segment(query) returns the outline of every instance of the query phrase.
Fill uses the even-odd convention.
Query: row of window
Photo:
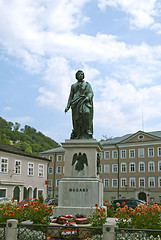
[[[57,166],[56,169],[56,173],[58,174],[62,174],[63,173],[64,175],[64,165],[63,167],[61,166]],[[48,174],[53,174],[53,168],[54,167],[50,166],[48,168]]]
[[[102,165],[100,165],[100,173],[110,173],[110,164],[104,164],[104,169],[102,169]],[[155,162],[151,161],[149,161],[148,164],[148,172],[155,172]],[[145,172],[145,162],[142,161],[138,163],[138,171],[141,172]],[[134,162],[130,162],[129,165],[129,172],[136,172],[136,163]],[[121,172],[127,172],[127,163],[123,162],[121,163],[120,164],[121,168]],[[61,174],[64,173],[64,167],[60,166],[57,166],[56,168],[56,172],[57,174]],[[112,173],[118,173],[118,164],[112,164]],[[48,174],[53,174],[53,168],[54,167],[50,166],[48,168]],[[161,161],[158,161],[158,172],[161,172]]]
[[[138,156],[139,158],[143,158],[145,155],[145,153],[144,148],[139,148],[138,151]],[[135,154],[135,149],[129,149],[129,158],[135,158],[136,152]],[[120,157],[123,158],[127,158],[127,150],[120,150]],[[154,157],[154,148],[148,148],[148,157]],[[112,150],[112,159],[117,159],[118,157],[118,150]],[[110,159],[110,151],[104,151],[104,159]],[[158,147],[157,150],[157,156],[161,156],[161,147]],[[103,155],[102,151],[100,154],[100,158],[102,159],[102,153]]]
[[[155,186],[155,177],[148,177],[148,187],[150,188],[154,188]],[[130,177],[129,180],[129,187],[134,188],[136,187],[136,178],[134,177]],[[138,180],[138,186],[144,188],[146,183],[145,181],[145,177],[139,177]],[[128,187],[127,182],[127,178],[121,178],[120,181],[120,187]],[[111,180],[112,186],[113,188],[117,188],[118,186],[118,179],[115,178]],[[104,187],[109,188],[110,186],[110,179],[106,178],[105,180],[104,178]],[[158,187],[160,187],[161,189],[161,177],[158,177]],[[52,187],[52,179],[48,179],[48,186],[51,187]],[[56,179],[56,187],[60,186],[59,185],[60,179]]]
[[[8,173],[8,166],[9,162],[7,158],[1,158],[0,163],[0,172],[3,173]],[[16,174],[21,174],[22,164],[23,163],[19,160],[15,160],[14,166],[14,170],[13,173]],[[28,176],[34,176],[34,163],[28,162],[28,167],[27,172]],[[38,164],[38,176],[40,177],[44,177],[44,165],[42,164]]]
[[[63,161],[62,160],[62,155],[57,155],[56,157],[56,161],[59,162]],[[53,161],[53,157],[54,156],[50,155],[48,157],[50,161],[51,160],[52,163]],[[43,157],[47,157],[47,156],[43,156]]]
[[[148,187],[151,188],[155,187],[155,177],[148,177]],[[139,187],[143,187],[144,189],[145,185],[145,177],[139,177],[138,180],[138,185]],[[136,187],[136,179],[135,177],[131,177],[130,179],[129,177],[129,187]],[[120,181],[121,179],[120,183],[120,187],[127,187],[127,178],[121,178]],[[110,179],[106,178],[105,180],[104,178],[104,187],[110,187]],[[112,187],[118,187],[118,179],[113,179],[111,180],[112,182]],[[158,177],[158,187],[160,187],[161,189],[161,177]]]
[[[100,165],[100,173],[110,173],[110,164],[104,164],[104,169],[102,169],[102,165]],[[148,164],[148,172],[155,172],[155,162],[153,161],[149,161]],[[145,162],[141,161],[138,164],[138,171],[141,172],[145,172]],[[129,172],[136,172],[136,163],[134,162],[130,162],[129,165]],[[127,172],[127,163],[123,162],[121,163],[120,164],[121,172]],[[112,164],[112,173],[118,173],[118,164]],[[158,161],[158,172],[161,172],[161,161]]]
[[[48,179],[48,187],[52,187],[52,179]],[[60,186],[59,185],[60,179],[56,179],[56,180],[55,184],[56,182],[56,187]]]

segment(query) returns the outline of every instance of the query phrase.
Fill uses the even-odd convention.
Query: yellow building
[[[151,202],[161,203],[161,131],[149,132],[139,131],[133,134],[128,134],[121,137],[116,138],[103,141],[100,142],[103,148],[102,152],[100,154],[101,159],[100,170],[100,177],[104,185],[104,199],[111,200],[119,198],[132,198],[139,199]],[[61,147],[55,149],[49,150],[42,153],[41,154],[48,157],[49,159],[53,159],[48,168],[49,194],[52,197],[58,197],[58,187],[59,181],[63,176],[63,169],[65,158],[65,154],[64,149]]]

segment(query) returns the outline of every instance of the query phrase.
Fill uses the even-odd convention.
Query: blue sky
[[[94,138],[99,141],[103,135],[110,137],[120,136],[129,133],[133,133],[139,130],[150,131],[161,130],[161,2],[157,0],[59,0],[0,0],[0,13],[1,17],[0,26],[0,106],[1,116],[8,121],[17,122],[23,126],[28,125],[42,132],[59,143],[69,139],[72,128],[71,110],[66,115],[64,112],[67,102],[71,84],[75,82],[75,73],[79,68],[85,72],[85,80],[91,83],[94,93]]]

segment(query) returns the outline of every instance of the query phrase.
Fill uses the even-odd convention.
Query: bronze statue
[[[76,84],[72,84],[67,106],[65,109],[65,113],[66,112],[70,109],[71,106],[72,111],[72,115],[73,129],[71,135],[71,139],[85,139],[92,138],[93,136],[93,94],[94,96],[90,83],[84,81],[85,76],[83,71],[82,70],[78,70],[75,76],[77,80]]]

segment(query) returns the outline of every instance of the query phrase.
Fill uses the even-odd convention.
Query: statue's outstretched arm
[[[71,103],[72,100],[74,95],[73,92],[72,85],[71,88],[70,95],[69,96],[67,105],[65,109],[65,113],[70,109]]]

